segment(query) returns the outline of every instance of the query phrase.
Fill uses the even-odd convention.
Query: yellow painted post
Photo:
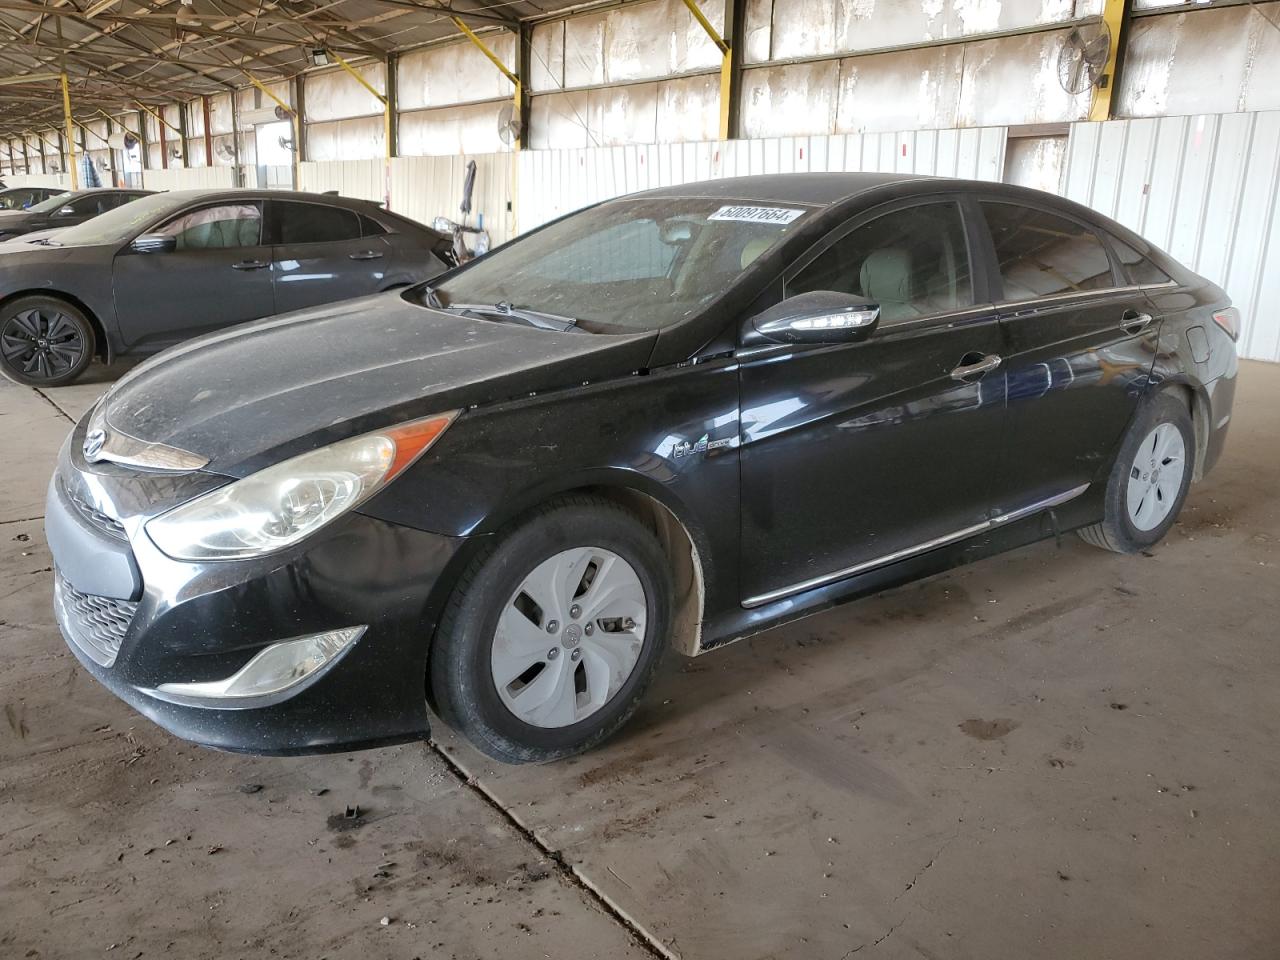
[[[688,10],[722,54],[720,81],[720,111],[719,136],[721,140],[729,140],[730,126],[731,89],[733,68],[733,52],[729,44],[719,33],[706,17],[695,0],[683,0]]]
[[[383,105],[385,152],[384,194],[385,207],[389,210],[391,205],[391,186],[392,137],[391,133],[392,123],[390,99],[375,88],[345,59],[332,51],[328,51],[338,64]]]
[[[513,102],[513,108],[517,117],[521,116],[523,103],[523,88],[520,79],[512,70],[508,68],[483,40],[476,34],[458,17],[452,17],[453,22],[459,29],[495,66],[513,85],[514,89]],[[515,145],[516,150],[520,149],[519,139]]]
[[[70,169],[70,179],[71,187],[74,191],[79,188],[79,182],[75,149],[73,122],[70,103],[68,77],[64,71],[60,76],[64,115],[64,120],[67,142],[68,165]]]
[[[1116,70],[1122,34],[1126,4],[1125,0],[1104,0],[1103,21],[1109,31],[1110,40],[1107,60],[1104,68],[1103,77],[1106,85],[1100,85],[1095,88],[1089,116],[1090,121],[1103,121],[1111,119],[1113,94],[1116,84]]]

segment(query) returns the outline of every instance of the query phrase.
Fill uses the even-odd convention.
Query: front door
[[[113,272],[117,313],[122,336],[129,346],[172,343],[218,328],[271,315],[275,312],[271,275],[271,250],[262,243],[262,202],[239,200],[229,203],[217,203],[187,210],[148,232],[174,236],[177,247],[171,252],[138,253],[127,247],[115,256]]]
[[[1159,325],[1152,306],[1140,288],[1127,282],[1098,233],[1083,222],[1055,212],[991,200],[979,204],[991,235],[1002,291],[997,294],[1008,388],[1009,420],[1008,446],[993,496],[995,509],[1000,515],[1083,493],[1089,483],[1098,482],[1134,413],[1151,371]]]
[[[276,308],[279,313],[377,293],[385,277],[389,248],[381,236],[362,237],[361,218],[353,210],[321,203],[271,200],[270,205],[275,245],[273,249]]]
[[[821,289],[854,294],[880,305],[881,323],[866,342],[812,347],[780,346],[741,354],[742,593],[744,606],[757,606],[979,532],[987,522],[995,460],[1004,443],[1005,405],[1000,330],[993,308],[986,303],[985,272],[971,270],[969,237],[975,229],[953,200],[936,200],[873,212],[843,227],[787,273],[785,296]]]

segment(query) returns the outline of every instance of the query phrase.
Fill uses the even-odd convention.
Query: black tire
[[[1178,397],[1167,392],[1157,394],[1142,407],[1124,438],[1109,476],[1105,496],[1104,519],[1099,523],[1077,530],[1079,535],[1085,542],[1097,547],[1119,553],[1131,554],[1146,550],[1160,541],[1174,525],[1185,500],[1195,468],[1196,447],[1193,423],[1186,404]],[[1143,465],[1138,463],[1144,442],[1160,424],[1170,424],[1181,434],[1185,453],[1185,462],[1181,480],[1172,504],[1162,522],[1148,530],[1139,529],[1131,519],[1126,500],[1129,484],[1135,467],[1142,473]]]
[[[29,386],[48,387],[65,385],[77,379],[91,363],[96,351],[96,340],[93,327],[82,312],[72,304],[54,297],[26,296],[13,300],[0,309],[0,373],[12,381]]]
[[[464,570],[443,614],[430,658],[429,679],[434,705],[445,722],[490,757],[508,763],[545,762],[570,756],[593,748],[621,728],[636,709],[668,642],[673,592],[668,561],[653,531],[628,510],[609,500],[585,495],[568,495],[541,506],[503,530]],[[524,722],[503,703],[491,673],[490,658],[500,615],[526,577],[541,563],[561,552],[582,546],[601,547],[623,558],[639,577],[647,607],[642,647],[634,667],[622,686],[600,708],[582,720],[562,727],[543,727]]]

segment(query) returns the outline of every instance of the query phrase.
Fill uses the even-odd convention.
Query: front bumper
[[[59,587],[55,611],[68,646],[97,680],[149,719],[178,736],[208,746],[239,752],[285,754],[346,750],[420,739],[429,733],[425,694],[427,652],[452,567],[466,541],[412,529],[351,512],[293,549],[260,559],[199,564],[173,561],[153,546],[142,527],[149,515],[137,486],[156,479],[110,466],[99,472],[76,456],[78,429],[62,452],[49,496],[45,519]],[[266,647],[287,639],[349,626],[368,627],[341,657],[274,703],[252,706],[211,701],[209,707],[172,703],[150,692],[165,682],[211,681],[230,676]],[[134,566],[137,584],[132,596],[126,572],[109,568],[111,563]],[[171,488],[168,499],[177,503],[188,497]],[[209,477],[192,475],[192,483],[208,487]],[[99,522],[102,514],[118,522],[119,529]]]

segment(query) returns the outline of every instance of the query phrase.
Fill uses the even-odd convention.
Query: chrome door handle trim
[[[249,260],[232,264],[232,268],[238,270],[245,271],[262,269],[269,266],[268,262],[257,260]]]
[[[1002,357],[993,354],[985,356],[980,360],[972,364],[958,366],[950,371],[950,376],[953,380],[964,381],[976,375],[983,375],[999,367],[1002,362]]]
[[[380,259],[384,256],[382,253],[375,251],[363,251],[361,252],[349,254],[349,259],[354,260],[369,260]]]
[[[1130,334],[1136,334],[1140,332],[1144,329],[1152,322],[1153,318],[1150,314],[1142,313],[1137,313],[1132,316],[1124,315],[1120,325],[1121,329]]]

